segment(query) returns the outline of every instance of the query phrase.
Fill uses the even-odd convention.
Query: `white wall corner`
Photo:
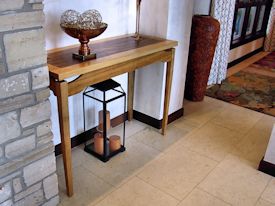
[[[268,144],[264,158],[264,161],[268,162],[274,165],[275,165],[275,148],[274,150],[275,146],[275,125],[274,123],[273,127],[269,142]]]
[[[152,35],[178,41],[179,45],[176,49],[175,63],[169,111],[170,114],[182,108],[185,82],[186,71],[188,56],[190,36],[193,11],[193,0],[188,1],[168,0],[163,1],[153,0],[149,2],[145,1],[142,1],[141,33],[149,35]],[[136,110],[158,119],[162,119],[163,113],[163,107],[165,84],[165,77],[166,73],[164,64],[158,64],[147,67],[149,68],[137,72],[136,90],[135,92],[136,98],[134,106]],[[152,11],[158,11],[157,13]]]

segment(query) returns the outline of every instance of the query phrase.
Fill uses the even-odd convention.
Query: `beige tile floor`
[[[60,206],[73,206],[77,205],[100,206],[110,205],[115,206],[155,206],[177,206],[226,206],[231,205],[246,206],[275,206],[275,178],[258,171],[257,167],[264,154],[275,118],[207,97],[204,101],[196,103],[187,101],[184,102],[185,110],[185,116],[169,125],[167,136],[162,136],[159,131],[137,121],[127,123],[126,152],[120,154],[106,163],[101,162],[83,151],[83,146],[73,149],[73,166],[75,195],[69,199],[65,194],[65,185],[61,156],[57,157],[57,163],[61,201]]]
[[[265,152],[275,118],[214,99],[206,97],[203,102],[184,102],[185,113],[184,117],[174,122],[168,126],[168,132],[166,136],[162,136],[159,131],[137,121],[127,122],[126,133],[126,150],[106,163],[101,162],[83,151],[83,145],[72,150],[73,163],[74,189],[75,194],[72,198],[68,198],[65,193],[65,185],[62,161],[61,156],[57,157],[57,167],[61,201],[60,206],[200,206],[275,206],[275,178],[260,172],[256,169]],[[262,53],[232,69],[231,73],[238,71],[244,67],[266,54]]]

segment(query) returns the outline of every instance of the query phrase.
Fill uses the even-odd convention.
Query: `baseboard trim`
[[[147,115],[140,112],[134,110],[133,116],[135,117],[133,118],[139,121],[149,125],[157,129],[161,129],[162,127],[162,120],[159,120]],[[169,115],[168,120],[168,124],[178,119],[184,115],[184,108],[181,108],[181,109]]]
[[[228,69],[231,67],[236,66],[234,65],[238,64],[243,61],[262,51],[263,51],[263,47],[260,48],[250,53],[248,53],[248,54],[244,56],[229,63],[228,64]]]
[[[134,111],[133,116],[134,114],[134,119],[149,125],[155,128],[160,129],[161,129],[162,125],[162,120],[158,120],[149,116],[144,114],[137,111]],[[71,139],[71,148],[73,148],[87,141],[97,132],[96,127],[93,128],[76,136],[72,138]],[[183,108],[169,115],[168,120],[168,124],[178,119],[184,115],[184,110]],[[122,123],[125,117],[127,121],[128,119],[128,114],[126,111],[125,116],[123,114],[118,116],[111,120],[111,124],[113,128],[114,127]],[[62,149],[61,144],[59,144],[55,146],[55,155],[57,156],[61,154],[62,154]]]
[[[259,166],[258,170],[265,173],[270,175],[274,177],[275,177],[275,165],[271,163],[264,161],[264,159],[262,159],[259,165]]]

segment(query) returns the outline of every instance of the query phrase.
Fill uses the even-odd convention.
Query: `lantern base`
[[[92,155],[97,158],[103,162],[108,162],[111,158],[120,153],[124,152],[126,149],[123,145],[118,149],[114,151],[109,151],[109,148],[107,149],[106,154],[102,153],[104,154],[99,154],[95,152],[95,148],[94,143],[92,143],[90,144],[85,146],[84,151]],[[109,143],[109,141],[107,142]],[[107,145],[109,146],[109,144]]]

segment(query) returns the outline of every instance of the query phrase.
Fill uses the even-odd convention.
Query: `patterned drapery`
[[[226,77],[228,61],[229,53],[230,49],[230,45],[232,30],[234,16],[235,4],[235,0],[212,0],[211,16],[212,16],[217,19],[220,23],[220,33],[215,53],[208,82],[208,85],[219,83]]]
[[[269,52],[274,51],[275,51],[275,0],[273,1],[273,5],[271,10],[270,17],[267,30],[267,35],[265,41],[264,50]]]

